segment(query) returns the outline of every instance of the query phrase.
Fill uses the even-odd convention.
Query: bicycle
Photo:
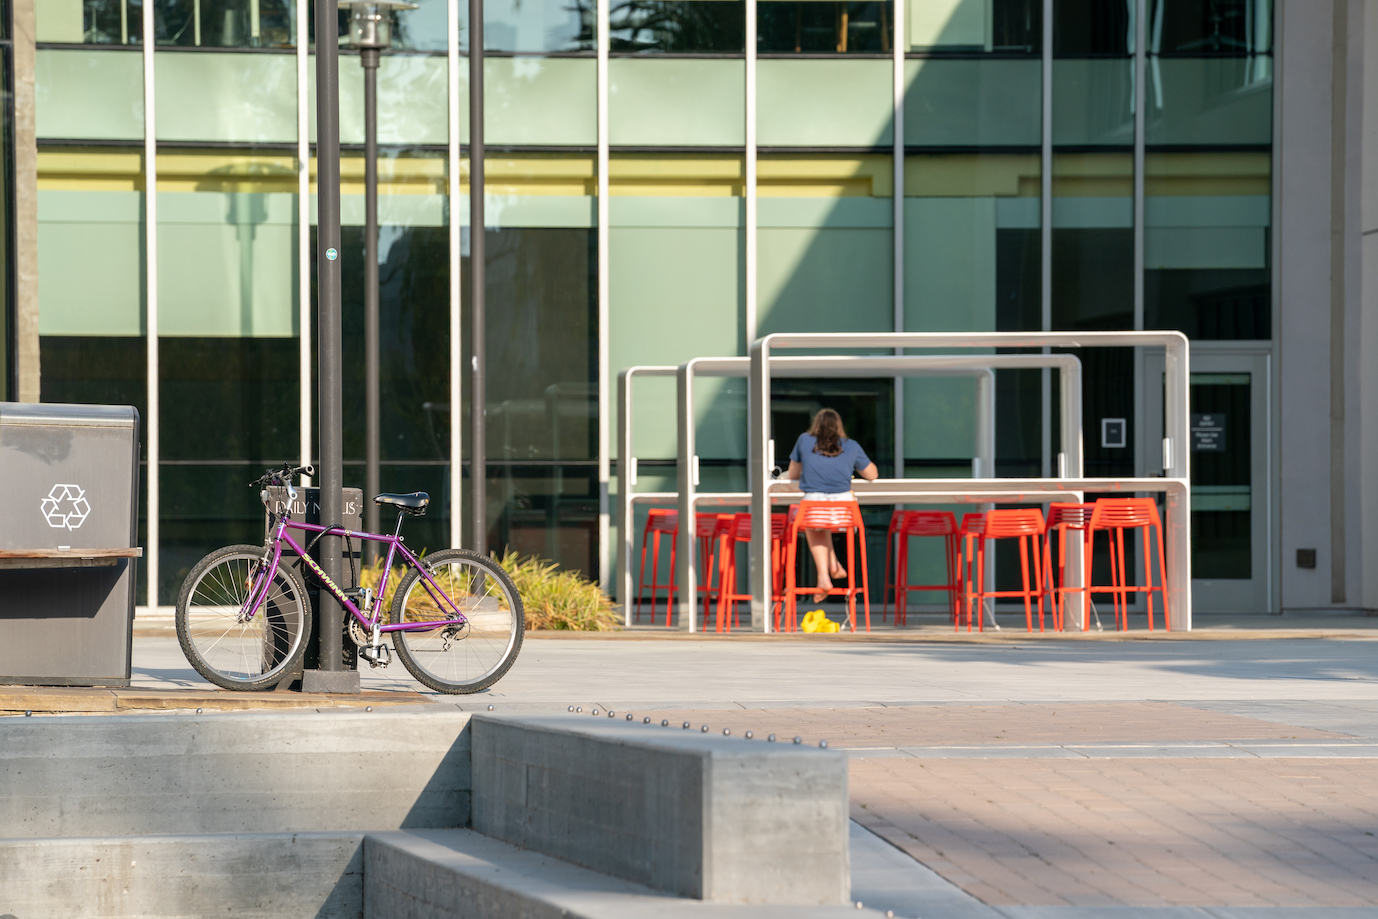
[[[386,667],[392,661],[385,635],[408,671],[425,686],[442,693],[473,693],[491,686],[510,669],[521,648],[526,622],[520,597],[508,574],[494,561],[467,550],[444,550],[419,557],[406,546],[400,532],[405,517],[423,515],[430,500],[425,492],[377,495],[376,504],[398,507],[397,525],[390,536],[290,520],[288,513],[276,514],[269,503],[269,487],[286,487],[292,504],[299,494],[290,480],[315,473],[313,467],[284,465],[253,482],[270,516],[265,545],[231,545],[210,553],[194,566],[182,585],[176,608],[176,633],[187,660],[205,679],[225,689],[249,691],[273,688],[296,669],[305,652],[312,622],[305,571],[345,609],[348,635],[371,667]],[[352,562],[352,539],[384,543],[387,553],[377,588],[342,589],[331,580],[309,552],[326,535],[344,538]],[[405,567],[392,601],[388,623],[383,624],[383,603],[395,558]],[[304,548],[288,531],[316,534]],[[295,554],[296,560],[284,563],[284,548]]]

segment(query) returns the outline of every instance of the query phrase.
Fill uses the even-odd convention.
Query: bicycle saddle
[[[376,504],[395,506],[410,514],[423,515],[429,502],[429,495],[423,491],[407,494],[394,494],[386,493],[375,496],[374,500]]]

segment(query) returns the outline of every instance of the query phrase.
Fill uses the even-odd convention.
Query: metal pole
[[[318,243],[317,247],[319,367],[320,522],[326,526],[342,524],[342,354],[341,327],[339,91],[338,78],[338,0],[317,0],[315,8],[318,182]],[[329,672],[342,671],[342,609],[329,593],[321,590],[319,608],[319,670]],[[320,540],[321,563],[327,575],[338,584],[342,578],[339,539],[332,537]],[[336,688],[333,680],[320,680],[318,686],[326,691]],[[304,679],[304,688],[317,681]]]
[[[472,357],[471,410],[471,548],[482,555],[487,553],[486,495],[485,362],[484,136],[483,83],[484,53],[483,0],[469,0],[470,187],[470,323]],[[458,413],[452,421],[459,424]]]
[[[147,501],[146,600],[150,614],[156,616],[159,608],[160,547],[160,402],[157,213],[157,189],[156,94],[153,9],[150,2],[141,11],[144,115],[145,120],[144,145],[145,225],[144,229],[146,289],[146,363]]]
[[[462,379],[463,373],[462,332],[461,223],[460,209],[461,145],[459,114],[459,0],[447,0],[448,32],[447,46],[448,64],[448,179],[447,194],[449,230],[449,396],[450,418],[449,448],[450,464],[450,547],[462,546]]]
[[[298,200],[298,277],[299,351],[298,355],[299,393],[299,442],[300,464],[312,464],[312,401],[311,282],[310,239],[311,229],[310,164],[308,86],[308,11],[305,3],[299,2],[295,12],[296,36]],[[309,485],[309,479],[302,478],[302,485]]]
[[[365,529],[370,532],[379,532],[379,506],[371,499],[380,492],[379,459],[380,454],[379,301],[377,188],[377,109],[376,90],[380,51],[375,48],[363,48],[359,54],[364,73],[365,130],[365,237],[364,260],[366,416],[366,480],[364,500]],[[365,564],[372,564],[378,556],[378,543],[365,540]]]

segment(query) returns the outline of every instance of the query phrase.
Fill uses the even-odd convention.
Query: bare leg
[[[845,576],[845,571],[840,564],[835,554],[830,531],[822,529],[806,529],[805,533],[810,552],[813,557],[818,575],[817,586],[820,592],[814,595],[814,602],[822,602],[826,595],[821,592],[832,588],[832,578]]]

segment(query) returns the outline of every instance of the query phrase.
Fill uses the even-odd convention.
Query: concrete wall
[[[359,919],[363,913],[363,834],[321,834],[303,833],[196,836],[152,836],[117,839],[0,840],[0,912],[25,919],[68,919],[75,916],[130,917],[235,917],[239,919],[283,919],[288,916],[321,919]]]
[[[266,713],[0,719],[0,839],[30,837],[99,837],[174,834],[379,830],[409,827],[458,827],[469,823],[470,787],[468,716],[448,705],[411,712]]]
[[[1274,165],[1278,198],[1278,305],[1281,579],[1282,606],[1287,609],[1378,609],[1378,568],[1369,563],[1378,534],[1378,367],[1378,305],[1375,301],[1375,241],[1363,233],[1378,224],[1373,192],[1375,71],[1378,67],[1378,43],[1370,36],[1378,6],[1373,0],[1278,0],[1276,91],[1280,94]],[[1314,570],[1296,567],[1296,550],[1314,547],[1318,560]]]
[[[501,840],[677,895],[724,902],[816,904],[843,903],[849,891],[846,757],[816,749],[702,735],[672,728],[574,718],[498,718],[476,715],[473,722],[474,830]]]

